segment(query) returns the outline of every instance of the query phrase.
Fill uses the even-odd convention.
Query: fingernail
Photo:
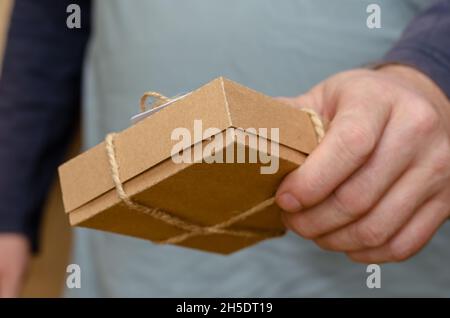
[[[279,195],[276,200],[278,205],[284,210],[290,212],[296,212],[301,211],[302,207],[300,203],[292,194],[288,193],[284,193],[280,195]]]

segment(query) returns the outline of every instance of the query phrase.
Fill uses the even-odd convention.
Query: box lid
[[[205,140],[212,136],[207,134],[195,137],[193,127],[194,120],[201,119],[203,124],[203,129],[213,127],[224,130],[230,127],[241,128],[280,128],[279,143],[303,153],[308,154],[318,145],[316,135],[308,114],[274,99],[224,78],[220,77],[203,86],[165,108],[117,134],[115,141],[117,161],[120,167],[120,179],[125,182],[147,170],[170,157],[174,142],[171,138],[172,131],[179,126],[189,129],[193,137],[192,144]],[[104,142],[70,160],[59,167],[60,180],[63,191],[63,200],[66,212],[70,212],[114,188],[114,184],[112,180]]]

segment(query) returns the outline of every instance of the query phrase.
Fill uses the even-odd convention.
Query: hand
[[[0,297],[3,298],[18,297],[21,290],[30,256],[30,250],[28,241],[24,236],[17,234],[8,234],[0,234]]]
[[[377,70],[354,70],[338,74],[322,82],[306,94],[295,98],[282,98],[294,106],[314,108],[329,124],[326,136],[301,167],[289,174],[279,187],[276,197],[278,205],[285,210],[283,218],[287,227],[306,239],[311,239],[323,249],[345,253],[356,262],[379,263],[393,261],[403,261],[416,253],[429,241],[440,226],[450,215],[450,107],[448,99],[428,77],[413,68],[397,65],[390,65]]]

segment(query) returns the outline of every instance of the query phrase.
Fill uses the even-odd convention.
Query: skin
[[[398,65],[389,65],[376,70],[356,70],[340,73],[322,82],[303,95],[293,98],[281,98],[295,107],[307,107],[316,110],[329,125],[325,138],[308,158],[303,165],[285,177],[276,194],[277,203],[285,211],[282,215],[287,227],[302,237],[312,240],[320,247],[326,250],[345,253],[355,262],[376,263],[402,261],[411,257],[424,247],[450,215],[450,108],[449,101],[437,85],[422,73],[410,67]]]
[[[27,239],[23,236],[19,234],[14,234],[4,233],[0,235],[0,297],[3,298],[18,297],[23,284],[30,258],[30,247]]]

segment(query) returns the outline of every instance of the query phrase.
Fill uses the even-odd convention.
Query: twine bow
[[[249,238],[265,238],[282,235],[285,231],[267,230],[250,231],[229,229],[229,227],[267,208],[275,203],[275,196],[267,199],[248,209],[218,224],[206,226],[182,219],[168,212],[158,208],[144,205],[132,200],[127,194],[120,179],[119,168],[116,157],[115,142],[116,133],[109,133],[105,139],[106,149],[112,177],[116,192],[121,201],[130,209],[150,216],[153,218],[175,227],[185,232],[181,234],[156,242],[160,244],[176,244],[195,236],[211,234],[224,234]],[[301,109],[309,115],[319,143],[323,139],[325,132],[324,126],[319,116],[315,111],[308,109]],[[152,107],[171,101],[171,99],[157,92],[147,92],[140,98],[140,105],[141,111],[145,111],[147,98],[150,97],[157,99],[156,103],[152,104]]]

